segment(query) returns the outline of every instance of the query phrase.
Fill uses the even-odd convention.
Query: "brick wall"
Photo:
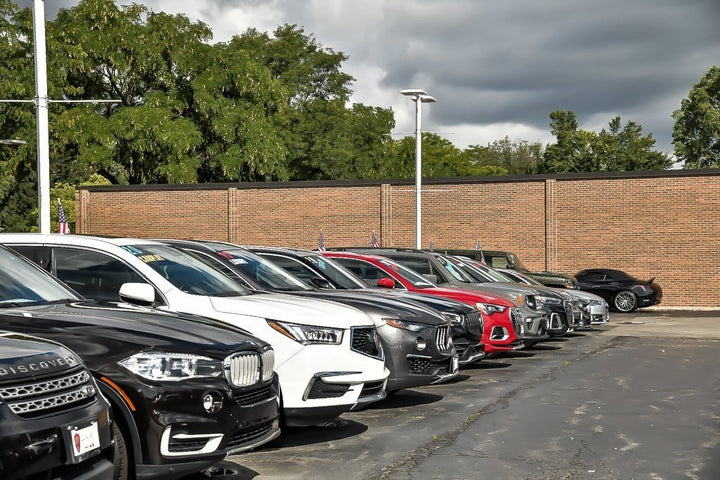
[[[618,268],[641,278],[656,277],[664,290],[664,306],[720,307],[720,263],[715,252],[720,251],[720,169],[697,171],[639,172],[611,174],[465,178],[446,180],[423,180],[422,243],[426,249],[431,240],[435,248],[474,248],[477,239],[483,248],[515,251],[530,269],[572,273],[588,267]],[[327,246],[368,246],[374,229],[382,246],[411,247],[415,245],[415,184],[409,181],[308,182],[175,186],[86,187],[77,192],[77,233],[92,234],[225,240],[237,243],[316,248],[321,227]]]

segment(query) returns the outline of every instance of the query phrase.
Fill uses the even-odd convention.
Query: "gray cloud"
[[[396,112],[397,131],[412,131],[411,104],[398,93],[400,89],[420,86],[439,99],[423,121],[429,130],[464,132],[450,138],[459,145],[484,144],[495,139],[486,135],[502,133],[501,124],[517,125],[541,133],[549,141],[549,113],[556,109],[574,110],[582,126],[604,127],[614,115],[621,115],[624,122],[635,121],[658,140],[657,147],[671,153],[672,114],[690,89],[713,64],[720,64],[720,3],[715,0],[542,0],[506,0],[502,2],[466,0],[313,0],[198,0],[190,3],[161,0],[138,1],[152,9],[183,14],[211,25],[217,41],[224,41],[252,26],[270,32],[281,23],[299,24],[324,46],[348,54],[345,70],[356,77],[354,101],[391,108]],[[61,0],[48,2],[48,10],[70,6],[78,2]]]

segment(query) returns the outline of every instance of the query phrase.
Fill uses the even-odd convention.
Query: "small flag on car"
[[[372,234],[371,247],[374,248],[379,248],[381,247],[378,241],[376,236],[376,232],[373,230]]]
[[[58,232],[61,234],[69,234],[70,232],[69,226],[67,220],[64,210],[62,206],[60,198],[58,198]]]
[[[322,252],[326,251],[324,233],[322,227],[320,230],[320,234],[318,244],[318,250]]]
[[[432,252],[434,251],[434,246],[432,241],[430,241],[429,246],[429,251]]]
[[[480,256],[479,260],[481,264],[485,264],[486,263],[484,257],[484,255],[481,248],[479,239],[477,240],[476,241],[475,250],[479,252],[480,252]]]

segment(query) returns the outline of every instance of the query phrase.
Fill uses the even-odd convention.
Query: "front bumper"
[[[609,312],[609,308],[607,304],[592,304],[589,308],[590,324],[604,324],[609,322],[610,315]]]
[[[293,357],[275,368],[280,380],[285,423],[290,426],[320,425],[328,422],[357,405],[364,405],[383,399],[386,394],[386,382],[390,372],[385,366],[384,359],[367,355],[351,350],[347,344],[341,345],[307,345],[297,351]]]
[[[458,363],[452,359],[457,356],[451,339],[449,326],[429,326],[417,332],[391,326],[387,324],[377,328],[385,356],[385,363],[390,372],[387,383],[387,390],[392,392],[397,390],[442,382],[456,375],[458,369],[453,367]]]
[[[0,422],[2,430],[0,437],[0,479],[11,480],[28,477],[37,478],[70,478],[111,480],[113,475],[112,454],[112,429],[107,402],[95,400],[92,404],[56,414],[35,418],[21,419],[0,404]],[[74,463],[68,459],[72,457],[68,427],[85,427],[93,423],[97,425],[99,448],[86,453]]]
[[[230,453],[236,453],[255,448],[279,436],[279,406],[277,378],[243,388],[231,387],[224,378],[210,378],[172,382],[139,382],[137,376],[133,382],[125,378],[101,379],[116,394],[122,391],[125,404],[132,413],[141,452],[136,452],[136,472],[138,478],[173,478],[207,468]],[[215,401],[211,412],[207,411],[202,402],[209,394]]]

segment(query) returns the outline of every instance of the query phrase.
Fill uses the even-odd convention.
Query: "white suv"
[[[49,234],[0,234],[0,243],[24,255],[56,276],[83,296],[101,301],[124,302],[215,318],[242,328],[273,346],[275,353],[275,369],[279,378],[284,419],[288,426],[322,425],[344,412],[384,398],[386,381],[389,374],[372,319],[355,308],[331,302],[279,294],[252,293],[232,279],[186,253],[161,243],[148,240]]]

